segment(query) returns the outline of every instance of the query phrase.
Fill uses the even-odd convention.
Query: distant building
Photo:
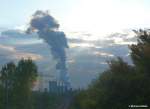
[[[57,81],[49,81],[49,92],[52,93],[62,94],[68,92],[69,92],[73,89],[67,87],[64,83]]]
[[[35,87],[32,89],[35,91],[46,92],[58,94],[63,94],[72,90],[72,88],[67,86],[68,85],[63,82],[55,78],[56,77],[49,74],[44,73],[40,73],[38,78],[36,82],[35,83]]]

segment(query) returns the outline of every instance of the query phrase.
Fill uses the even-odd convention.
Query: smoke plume
[[[59,31],[59,25],[55,19],[47,12],[40,11],[36,11],[33,15],[31,21],[30,20],[30,25],[27,31],[29,33],[34,31],[37,32],[40,38],[44,39],[45,42],[50,46],[52,55],[53,55],[54,59],[58,60],[57,61],[56,68],[57,69],[60,71],[60,81],[62,81],[65,85],[69,86],[70,84],[68,75],[66,65],[66,56],[65,49],[68,48],[67,40],[65,35],[64,32]]]

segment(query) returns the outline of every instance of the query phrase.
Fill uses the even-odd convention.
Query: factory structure
[[[68,84],[65,83],[65,82],[55,78],[55,77],[49,74],[45,75],[47,74],[39,74],[39,77],[36,85],[35,86],[34,90],[37,91],[43,92],[47,92],[57,94],[63,94],[69,92],[73,91],[71,90],[73,89],[69,86],[68,88]]]
[[[55,81],[49,81],[49,92],[52,93],[56,93],[60,94],[72,91],[72,89],[67,87],[63,82]]]

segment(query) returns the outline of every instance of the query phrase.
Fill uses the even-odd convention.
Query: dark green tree
[[[118,60],[112,60],[108,62],[109,66],[109,69],[101,74],[97,80],[93,81],[93,82],[89,87],[87,91],[84,91],[78,95],[77,99],[77,103],[81,109],[105,109],[116,108],[127,109],[129,104],[131,103],[131,99],[130,101],[131,96],[130,96],[132,92],[129,92],[130,88],[131,78],[133,77],[134,73],[134,69],[133,67],[129,65],[120,58],[116,59]]]
[[[150,32],[147,30],[140,30],[134,32],[137,34],[138,38],[137,44],[134,44],[130,46],[129,47],[131,51],[131,58],[133,62],[134,65],[129,65],[120,58],[116,60],[112,60],[108,62],[109,68],[104,72],[91,84],[87,90],[79,93],[76,97],[75,103],[74,107],[78,107],[78,109],[127,109],[129,105],[147,105],[150,107],[150,78],[150,69],[149,71],[150,65]]]
[[[3,101],[4,96],[3,98],[4,93],[2,85],[0,83],[0,109],[4,109],[4,99]]]
[[[150,69],[149,71],[150,65],[150,32],[147,30],[138,30],[140,31],[135,31],[136,35],[137,33],[138,40],[137,44],[134,44],[130,46],[131,52],[131,56],[134,63],[136,67],[141,72],[149,73],[150,76]]]
[[[31,60],[30,59],[26,60],[23,59],[19,61],[17,65],[16,65],[13,63],[12,62],[7,64],[3,66],[0,72],[0,105],[1,109],[31,109],[33,108],[32,99],[32,88],[36,80],[37,74],[38,73],[37,68],[34,62]]]
[[[11,106],[12,101],[11,96],[13,88],[15,77],[16,65],[12,62],[9,63],[2,67],[1,71],[0,72],[0,76],[1,74],[0,79],[0,84],[1,96],[0,94],[1,103],[0,103],[2,107],[2,108],[7,109],[9,109]]]
[[[32,88],[36,79],[38,71],[37,72],[37,67],[33,62],[33,61],[29,59],[27,60],[22,59],[22,60],[19,61],[16,69],[16,75],[15,73],[16,78],[15,80],[13,96],[14,100],[12,101],[16,102],[14,104],[18,103],[17,104],[16,106],[15,104],[15,109],[31,109],[33,108],[32,101],[33,103],[32,94]]]

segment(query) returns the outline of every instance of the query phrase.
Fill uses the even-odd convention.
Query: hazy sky
[[[50,14],[59,21],[60,27],[67,35],[69,43],[70,48],[67,52],[67,59],[70,76],[72,81],[73,85],[78,86],[84,86],[91,81],[90,80],[102,70],[104,69],[106,65],[105,61],[115,56],[119,56],[123,57],[127,61],[129,61],[128,54],[128,44],[136,40],[133,33],[117,34],[110,36],[104,38],[102,34],[113,32],[117,32],[122,29],[145,28],[150,28],[150,0],[0,0],[0,28],[6,28],[13,29],[17,28],[21,29],[28,24],[33,13],[37,10],[49,10]],[[22,57],[31,57],[35,60],[39,60],[44,59],[43,62],[38,66],[45,72],[53,71],[49,68],[54,68],[53,63],[49,60],[50,53],[46,45],[40,40],[32,37],[30,38],[26,36],[18,37],[20,34],[16,37],[11,37],[0,37],[0,49],[1,53],[0,64],[10,59],[10,58],[19,59]],[[95,40],[99,38],[103,38],[103,40]],[[38,52],[40,48],[42,51]],[[84,69],[87,68],[87,71]],[[73,36],[72,31],[74,34]],[[82,39],[84,40],[77,40]],[[53,72],[56,73],[56,71]]]
[[[135,28],[139,28],[150,27],[150,0],[0,0],[0,14],[1,12],[0,19],[0,27],[14,28],[19,27],[23,27],[23,25],[27,25],[29,21],[31,15],[37,10],[49,10],[52,16],[53,16],[58,20],[60,24],[62,29],[65,31],[86,31],[90,33],[94,33],[94,34],[110,32],[119,30],[120,29]]]

